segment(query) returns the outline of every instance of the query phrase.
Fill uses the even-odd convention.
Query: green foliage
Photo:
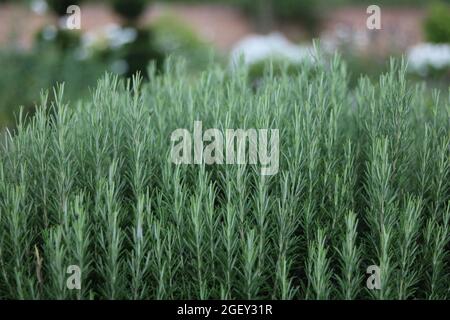
[[[38,102],[39,93],[43,89],[50,89],[58,83],[64,81],[71,85],[66,89],[66,99],[73,101],[80,99],[89,92],[89,86],[94,87],[97,79],[101,76],[106,67],[98,62],[91,60],[81,61],[71,54],[65,54],[53,46],[37,48],[30,52],[0,51],[0,68],[2,72],[0,79],[0,131],[4,128],[13,126],[21,105],[24,109],[25,114],[33,111],[35,106]]]
[[[46,26],[36,34],[35,39],[35,44],[39,49],[44,49],[49,46],[53,47],[59,50],[63,53],[72,52],[80,47],[81,43],[81,33],[75,30],[59,29],[55,27],[51,26]]]
[[[363,77],[353,91],[349,88],[346,66],[337,58],[326,65],[304,67],[292,75],[265,73],[257,89],[252,87],[245,68],[231,74],[214,65],[193,81],[181,62],[168,61],[164,73],[156,75],[154,64],[149,71],[151,81],[121,80],[108,74],[99,82],[91,98],[74,103],[65,99],[64,87],[57,88],[52,96],[43,93],[36,114],[27,126],[21,122],[0,153],[0,298],[123,299],[237,299],[449,299],[450,169],[450,103],[436,93],[428,106],[421,88],[407,86],[404,64],[391,64],[389,72],[380,76],[376,85]],[[275,176],[261,176],[259,166],[217,165],[176,165],[170,162],[170,133],[179,128],[193,129],[194,120],[202,120],[204,128],[268,128],[280,130],[280,171]],[[82,290],[68,290],[65,283],[67,268],[70,264],[82,267]],[[366,268],[377,264],[381,270],[381,290],[370,291],[366,287]]]
[[[350,81],[349,83],[352,88],[358,85],[359,79],[363,76],[367,76],[371,81],[376,81],[379,79],[380,75],[388,71],[389,67],[389,61],[387,58],[374,56],[367,56],[355,53],[348,49],[347,52],[343,52],[343,58],[347,65],[349,70],[349,77]]]
[[[450,6],[441,2],[437,2],[430,6],[428,15],[425,20],[424,25],[424,30],[426,38],[429,42],[438,43],[450,43]]]
[[[195,71],[204,70],[210,60],[210,56],[214,53],[212,47],[207,44],[199,38],[195,31],[175,17],[169,15],[165,15],[157,19],[151,26],[154,36],[154,45],[157,49],[160,52],[166,56],[173,56],[180,57],[186,61],[190,70]]]
[[[109,0],[114,10],[126,20],[124,25],[134,27],[137,34],[134,41],[127,43],[119,48],[119,50],[107,49],[110,52],[102,53],[117,59],[121,59],[126,62],[127,66],[126,76],[130,77],[137,72],[139,72],[147,78],[146,68],[150,61],[156,61],[157,65],[161,65],[163,58],[161,51],[159,51],[155,45],[154,32],[149,28],[136,27],[137,20],[149,4],[149,0],[131,0],[127,1],[115,0]]]
[[[376,4],[380,6],[416,6],[421,6],[426,5],[426,2],[421,0],[379,0],[375,2],[371,0],[325,0],[324,2],[325,4],[329,3],[333,5],[365,5]],[[449,0],[439,0],[448,3],[450,2]]]
[[[135,39],[119,47],[108,46],[104,46],[94,50],[94,57],[114,63],[114,61],[125,61],[128,67],[125,76],[130,77],[138,71],[147,78],[146,66],[152,61],[155,61],[159,70],[161,68],[165,57],[170,56],[180,57],[186,59],[190,71],[194,73],[205,69],[211,57],[214,53],[213,49],[199,38],[196,33],[183,23],[171,16],[163,16],[154,21],[149,27],[143,28],[137,28],[129,29],[137,33]]]
[[[280,18],[280,20],[288,19],[300,22],[302,24],[309,30],[314,31],[320,19],[318,6],[315,0],[283,0],[281,1],[274,1],[274,9],[276,16]]]
[[[156,47],[155,42],[154,33],[152,29],[146,28],[138,28],[136,31],[136,38],[131,42],[123,45],[116,51],[111,54],[116,58],[123,59],[127,64],[128,68],[125,76],[130,77],[138,72],[146,76],[146,70],[147,66],[151,61],[155,61],[159,67],[161,65],[164,57],[160,50]]]
[[[129,21],[132,21],[138,18],[142,14],[146,7],[149,3],[149,0],[125,0],[127,1],[119,0],[109,0],[114,10],[120,15]]]
[[[266,14],[261,12],[261,9],[268,13],[281,22],[286,20],[295,21],[301,24],[309,31],[314,31],[319,21],[320,3],[313,0],[264,0],[264,4],[262,1],[242,0],[234,0],[233,3],[241,7],[249,14],[255,17],[259,14]],[[267,8],[263,8],[260,6],[266,6]]]
[[[264,1],[269,8],[270,14],[280,21],[289,20],[298,22],[312,31],[316,27],[320,17],[319,13],[322,5],[321,0],[256,0],[183,0],[166,0],[166,2],[196,4],[216,4],[231,5],[244,10],[248,15],[255,17],[260,13],[261,3]],[[329,5],[329,0],[325,1],[325,5]]]
[[[67,8],[72,5],[78,5],[83,1],[81,0],[46,0],[49,6],[53,11],[55,13],[59,16],[63,16],[67,14]]]
[[[253,83],[257,83],[267,75],[265,74],[270,74],[275,77],[278,77],[284,74],[291,76],[294,76],[299,73],[303,65],[299,63],[292,63],[276,57],[265,59],[255,63],[249,66],[248,74],[249,80]]]

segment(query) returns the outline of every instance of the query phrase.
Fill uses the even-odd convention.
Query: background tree
[[[134,24],[144,11],[149,4],[149,0],[126,0],[128,1],[120,0],[111,0],[112,9],[127,21],[127,23]]]
[[[48,5],[52,10],[54,13],[61,17],[67,14],[67,8],[72,5],[78,5],[83,1],[81,0],[47,0]]]
[[[148,27],[140,27],[138,24],[138,20],[145,10],[151,1],[145,0],[129,0],[125,1],[121,0],[111,0],[111,4],[114,11],[122,17],[125,21],[125,27],[130,27],[136,29],[136,37],[133,41],[124,45],[119,51],[119,57],[127,62],[128,69],[125,75],[130,77],[139,71],[145,77],[148,64],[152,61],[156,61],[157,66],[161,65],[163,59],[163,55],[155,46],[155,41],[153,31]]]

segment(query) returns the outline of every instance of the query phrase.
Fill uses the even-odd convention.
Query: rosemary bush
[[[168,61],[163,73],[156,75],[154,66],[149,67],[150,81],[144,83],[137,77],[126,81],[107,74],[100,80],[91,97],[75,104],[64,99],[64,86],[57,87],[52,94],[42,93],[37,113],[25,126],[20,119],[15,133],[10,134],[0,155],[0,298],[7,299],[268,299],[445,299],[450,297],[449,261],[450,209],[449,197],[450,131],[448,99],[435,91],[430,101],[421,86],[411,87],[405,82],[405,64],[392,62],[389,72],[381,76],[376,85],[362,77],[355,89],[350,89],[345,65],[337,57],[326,65],[304,66],[295,74],[268,69],[256,88],[252,85],[244,68],[231,74],[214,65],[193,81],[181,61]],[[207,128],[271,128],[280,130],[280,171],[274,176],[261,176],[255,165],[176,165],[170,162],[170,134],[177,128],[192,128],[195,120],[201,120]],[[66,268],[71,265],[78,265],[83,273],[81,290],[68,290]],[[381,290],[368,290],[366,268],[371,265],[379,266],[381,273]]]

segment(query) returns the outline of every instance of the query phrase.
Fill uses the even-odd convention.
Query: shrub
[[[108,75],[101,80],[90,98],[75,104],[65,100],[62,87],[56,90],[53,105],[44,94],[37,112],[29,125],[19,124],[16,134],[9,138],[0,158],[0,298],[123,299],[259,298],[290,299],[380,299],[449,298],[449,278],[448,271],[450,219],[449,189],[450,149],[449,101],[435,97],[428,107],[420,87],[409,88],[405,79],[405,65],[392,64],[389,72],[381,76],[377,86],[362,78],[354,92],[349,89],[345,66],[336,58],[330,65],[304,68],[292,76],[266,74],[261,86],[255,92],[250,85],[245,70],[228,75],[220,68],[212,67],[195,81],[184,71],[182,63],[168,63],[164,74],[155,76],[154,67],[150,68],[151,82],[123,81]],[[216,165],[174,165],[169,160],[171,132],[178,128],[192,129],[194,120],[202,120],[204,128],[276,128],[280,130],[280,170],[277,175],[262,177],[256,166]],[[82,290],[67,290],[65,276],[69,265],[78,265],[82,271]],[[377,264],[381,269],[382,290],[366,290],[366,268]]]
[[[155,45],[154,34],[153,30],[146,28],[140,28],[136,30],[136,36],[135,40],[122,46],[113,54],[116,58],[123,59],[127,64],[127,70],[125,76],[130,77],[137,72],[139,72],[147,78],[146,69],[147,65],[154,60],[159,67],[161,65],[164,57],[162,53],[157,48]]]
[[[275,58],[265,59],[258,62],[250,65],[248,71],[248,77],[249,81],[254,84],[258,84],[262,80],[269,74],[273,77],[279,77],[283,75],[294,76],[300,72],[304,64],[300,63],[296,63],[287,61],[273,57]]]
[[[315,31],[320,19],[320,10],[322,7],[330,5],[329,1],[314,0],[261,0],[256,1],[252,0],[185,0],[182,2],[195,3],[210,3],[233,5],[242,9],[251,16],[255,16],[261,14],[265,15],[267,13],[280,22],[285,20],[296,21],[303,25],[308,31]],[[268,8],[262,9],[261,4],[262,1],[264,1]],[[177,2],[180,0],[165,0],[168,1]],[[261,17],[263,20],[271,17]],[[266,11],[263,14],[260,10]]]
[[[152,61],[156,62],[157,66],[160,67],[164,59],[164,52],[155,44],[155,35],[152,29],[148,28],[120,27],[116,26],[105,31],[104,35],[97,37],[94,41],[84,48],[88,56],[93,59],[103,61],[110,65],[110,70],[126,77],[130,77],[137,72],[140,72],[143,76],[147,77],[146,69],[148,64]]]
[[[149,28],[142,28],[137,26],[137,20],[150,2],[147,0],[133,0],[127,1],[115,0],[111,0],[111,3],[114,10],[125,19],[125,26],[135,29],[136,33],[136,38],[131,42],[127,43],[119,48],[119,50],[112,49],[110,53],[103,53],[122,60],[126,63],[127,68],[126,75],[130,77],[138,71],[146,77],[146,66],[152,61],[156,61],[157,66],[161,64],[163,57],[160,51],[157,50],[154,43],[154,32]]]
[[[436,43],[450,43],[450,8],[448,4],[437,2],[430,7],[429,12],[424,24],[424,29],[426,38],[429,42]]]
[[[132,21],[138,18],[142,14],[149,2],[148,0],[129,0],[125,1],[121,0],[110,0],[113,8],[117,13],[129,21]]]
[[[67,14],[67,8],[72,5],[78,5],[83,1],[81,0],[46,0],[46,1],[51,9],[59,16],[63,16]]]
[[[295,20],[300,22],[309,30],[314,31],[319,21],[319,11],[318,6],[316,1],[312,0],[284,0],[280,1],[274,1],[274,9],[276,16],[280,18],[281,20],[286,19]]]
[[[166,56],[174,56],[182,58],[187,62],[189,70],[193,72],[195,71],[204,70],[209,62],[212,55],[215,54],[212,47],[206,43],[187,25],[179,20],[175,17],[168,15],[160,17],[152,23],[151,27],[154,34],[154,45],[158,52],[160,52]]]
[[[261,13],[261,7],[260,1],[244,0],[234,0],[235,3],[240,6],[249,14],[253,16],[260,14],[270,14],[279,21],[296,21],[303,25],[309,32],[314,32],[319,21],[319,6],[317,1],[309,0],[265,0],[266,4],[270,8],[266,8],[266,13]],[[264,17],[261,19],[266,19],[270,17]]]
[[[52,46],[36,48],[28,53],[3,50],[0,51],[0,70],[2,70],[2,77],[0,77],[0,131],[6,127],[13,127],[15,122],[14,119],[18,114],[20,106],[23,106],[25,114],[33,112],[35,106],[39,101],[39,94],[42,89],[50,89],[59,82],[66,81],[68,85],[66,92],[66,98],[72,101],[77,100],[87,94],[90,86],[95,86],[96,81],[102,74],[106,67],[96,61],[80,61],[73,55],[63,53],[58,49]]]
[[[45,47],[51,47],[56,48],[63,53],[69,53],[80,48],[81,42],[81,33],[75,30],[59,29],[55,27],[50,25],[45,27],[36,34],[35,39],[35,45],[39,48],[45,50]]]

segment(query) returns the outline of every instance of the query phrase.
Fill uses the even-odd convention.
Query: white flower
[[[416,72],[423,76],[427,75],[430,67],[439,70],[443,70],[450,67],[450,45],[444,44],[438,44],[422,43],[411,48],[408,52],[408,64],[411,71]]]
[[[47,12],[48,6],[47,2],[43,0],[33,0],[30,5],[31,5],[31,10],[37,14],[39,15],[43,15]]]
[[[299,63],[305,61],[312,62],[313,60],[312,48],[309,46],[305,46],[295,45],[288,40],[280,33],[273,33],[267,36],[255,35],[247,37],[237,43],[232,50],[231,55],[231,61],[233,66],[236,66],[242,58],[244,64],[249,65],[271,58],[281,58],[293,63]]]
[[[116,49],[128,43],[135,41],[137,35],[137,31],[133,28],[123,28],[116,24],[109,24],[104,27],[98,30],[88,32],[83,35],[82,40],[83,46],[88,48],[90,47],[97,46],[100,44],[105,44],[111,48]]]
[[[124,28],[118,27],[113,25],[106,28],[106,35],[109,41],[112,48],[118,48],[128,43],[132,42],[136,39],[137,35],[137,31],[133,28]]]

